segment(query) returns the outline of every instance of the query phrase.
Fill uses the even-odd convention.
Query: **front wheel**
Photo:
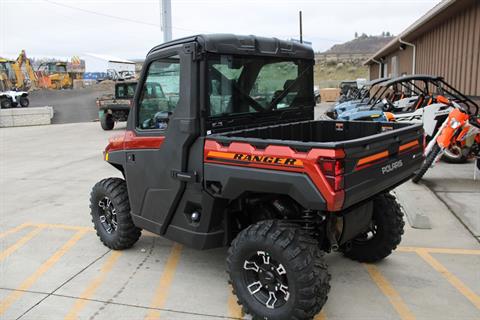
[[[433,164],[434,162],[441,150],[440,146],[436,142],[435,144],[430,152],[427,156],[426,159],[419,170],[417,171],[412,179],[412,182],[417,183],[419,182],[428,170]]]
[[[264,220],[250,226],[239,233],[229,249],[227,260],[227,271],[239,304],[243,306],[244,312],[252,315],[254,319],[276,319],[280,320],[301,319],[310,319],[321,310],[327,299],[327,295],[330,289],[330,276],[317,242],[298,226],[274,220]]]
[[[100,119],[100,123],[103,130],[112,130],[114,127],[115,122],[112,115],[108,113],[105,113]]]
[[[110,178],[102,180],[95,185],[91,191],[90,206],[92,219],[97,235],[105,246],[111,249],[118,250],[130,248],[139,238],[141,234],[141,230],[135,226],[132,220],[126,183],[123,179],[117,178]]]
[[[392,253],[400,242],[404,231],[404,225],[403,214],[400,207],[395,197],[390,194],[386,193],[378,196],[373,200],[373,214],[370,228],[365,233],[361,234],[351,241],[350,246],[344,250],[344,255],[349,258],[361,262],[375,262],[383,259]]]
[[[453,145],[449,148],[445,150],[444,154],[442,156],[442,160],[446,161],[444,162],[459,164],[467,162],[468,158],[465,154],[464,156],[461,146],[457,145]]]

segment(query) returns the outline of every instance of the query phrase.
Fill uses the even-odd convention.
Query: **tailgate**
[[[415,171],[419,169],[424,160],[423,151],[423,130],[420,124],[412,125],[399,129],[389,131],[389,126],[385,123],[385,132],[381,134],[350,143],[346,143],[344,147],[345,156],[344,163],[344,188],[345,196],[343,208],[346,208],[363,200],[371,197],[379,193],[393,188],[411,177]]]

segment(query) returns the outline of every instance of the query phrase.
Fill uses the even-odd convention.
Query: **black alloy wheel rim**
[[[361,234],[353,240],[355,243],[360,244],[365,244],[375,238],[379,230],[377,225],[375,222],[375,220],[372,220],[371,224],[368,230],[365,232]]]
[[[263,251],[258,251],[247,260],[245,260],[243,265],[244,283],[249,294],[258,302],[263,306],[269,309],[274,309],[283,306],[288,300],[290,296],[287,274],[285,267],[280,263],[275,260],[267,253]]]
[[[99,218],[100,223],[106,232],[110,234],[114,233],[117,229],[117,221],[116,210],[112,202],[109,197],[105,197],[99,201],[98,205],[100,209]]]

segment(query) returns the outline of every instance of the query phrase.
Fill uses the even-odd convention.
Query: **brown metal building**
[[[385,76],[398,76],[406,74],[429,74],[442,76],[450,83],[465,94],[471,96],[480,97],[480,0],[444,0],[428,12],[365,62],[369,66],[370,80]]]

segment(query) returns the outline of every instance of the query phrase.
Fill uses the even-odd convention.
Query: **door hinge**
[[[199,50],[198,44],[194,42],[192,43],[188,43],[184,44],[183,49],[184,53],[187,54],[192,54],[192,60],[194,61],[202,59],[202,54],[201,50]]]

